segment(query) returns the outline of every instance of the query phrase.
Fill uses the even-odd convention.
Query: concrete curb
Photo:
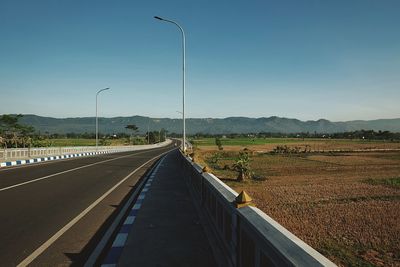
[[[122,152],[123,151],[101,151],[99,152],[91,152],[75,154],[71,154],[54,156],[47,157],[35,158],[23,160],[10,161],[6,162],[1,162],[0,164],[0,168],[29,164],[42,162],[49,161],[79,157],[88,156],[100,154],[107,154],[111,153]]]
[[[146,182],[144,186],[141,190],[139,195],[133,205],[129,213],[124,222],[120,228],[108,252],[106,257],[100,267],[110,267],[117,266],[119,260],[121,255],[130,231],[133,225],[137,215],[139,211],[146,196],[146,194],[150,188],[153,181],[157,173],[165,158],[163,155],[162,157],[153,170],[148,175],[145,180]]]
[[[98,266],[107,267],[116,266],[121,254],[127,238],[127,236],[135,220],[137,212],[138,212],[145,197],[146,193],[149,189],[157,171],[166,156],[171,150],[160,155],[160,156],[155,162],[155,163],[147,173],[134,192],[130,194],[130,197],[121,210],[96,247],[87,260],[84,267]],[[105,252],[105,258],[96,265],[96,262],[100,260],[100,255]],[[111,246],[107,248],[107,244],[112,241],[113,242]],[[114,233],[117,235],[113,237]]]

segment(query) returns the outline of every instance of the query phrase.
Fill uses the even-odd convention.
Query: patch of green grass
[[[65,146],[95,146],[95,139],[74,138],[60,138],[58,139],[49,139],[38,141],[44,146],[62,147]]]
[[[69,146],[94,146],[96,145],[96,141],[95,139],[73,138],[59,138],[57,139],[48,139],[40,141],[38,142],[40,142],[42,146],[62,147]],[[120,139],[107,139],[108,144],[112,146],[124,145],[128,143],[126,138],[122,138]],[[101,145],[101,140],[99,140],[99,145]]]
[[[260,138],[242,137],[239,138],[220,138],[223,146],[241,146],[256,145],[275,144],[279,145],[286,144],[307,143],[311,144],[315,142],[325,142],[333,143],[338,145],[353,144],[384,143],[380,140],[369,141],[354,139],[355,140],[347,139],[340,139],[308,138],[302,139],[304,138]],[[193,139],[189,140],[195,145],[200,146],[215,146],[215,138],[202,138],[200,139]]]
[[[276,145],[293,144],[302,143],[300,144],[308,143],[310,146],[314,143],[329,143],[339,145],[364,144],[377,144],[383,142],[379,140],[368,142],[356,139],[355,140],[345,139],[336,139],[314,138],[260,138],[242,137],[237,138],[220,138],[222,146],[246,146],[259,145],[276,144]],[[210,138],[193,139],[189,140],[196,146],[216,146],[215,142],[215,138],[210,137]]]
[[[331,242],[326,242],[321,245],[318,249],[319,252],[324,255],[328,257],[330,257],[330,256],[335,258],[339,261],[345,266],[364,267],[372,267],[376,265],[366,261],[356,254],[354,253],[355,249],[352,247],[353,248],[348,248],[344,245],[343,244],[339,244],[333,241],[329,241]]]
[[[398,195],[382,195],[378,196],[364,196],[352,197],[342,198],[327,200],[323,200],[315,202],[317,204],[336,203],[342,203],[359,202],[370,201],[374,200],[385,201],[396,201],[400,200],[400,196]]]
[[[400,177],[396,177],[394,178],[374,179],[370,178],[365,180],[362,181],[364,182],[373,185],[382,185],[391,187],[400,188]]]
[[[237,146],[256,145],[271,144],[292,143],[305,142],[301,139],[291,138],[235,138],[221,138],[222,146]],[[191,140],[195,145],[204,146],[210,146],[215,145],[215,138],[205,138],[201,139],[195,139]]]
[[[400,160],[400,153],[386,153],[388,154],[383,154],[373,155],[373,157],[378,158],[393,160]]]

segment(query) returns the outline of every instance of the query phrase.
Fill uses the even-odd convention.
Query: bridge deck
[[[139,210],[132,210],[131,213],[135,216],[134,221],[128,232],[127,238],[122,235],[116,238],[125,239],[125,244],[122,249],[118,262],[118,266],[215,266],[216,264],[210,247],[204,232],[202,224],[199,218],[184,180],[181,174],[178,158],[178,152],[174,151],[169,153],[154,171],[155,175],[150,178],[151,185],[141,193],[143,200],[137,202],[136,206]],[[114,264],[106,260],[105,264]]]

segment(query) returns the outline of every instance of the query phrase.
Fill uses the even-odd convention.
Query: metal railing
[[[335,264],[305,243],[259,209],[251,206],[236,208],[235,201],[238,194],[212,174],[203,172],[201,166],[193,162],[190,158],[181,154],[181,162],[185,178],[201,217],[205,220],[213,239],[217,246],[213,248],[219,259],[219,265],[226,266],[252,267],[271,266],[336,266]]]
[[[33,158],[55,156],[72,154],[87,153],[93,152],[106,153],[119,152],[141,150],[153,148],[165,145],[172,141],[168,140],[167,141],[160,143],[148,145],[119,146],[99,146],[96,150],[95,146],[64,147],[57,147],[35,148],[0,148],[0,161],[9,161],[26,159]]]

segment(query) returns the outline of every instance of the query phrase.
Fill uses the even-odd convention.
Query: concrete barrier
[[[248,206],[237,208],[236,201],[238,194],[212,174],[203,172],[203,167],[191,161],[192,159],[181,154],[181,162],[187,184],[191,192],[200,215],[205,222],[207,230],[212,236],[212,242],[217,244],[212,248],[221,266],[257,267],[270,266],[336,266],[335,264],[305,243],[256,207]]]

